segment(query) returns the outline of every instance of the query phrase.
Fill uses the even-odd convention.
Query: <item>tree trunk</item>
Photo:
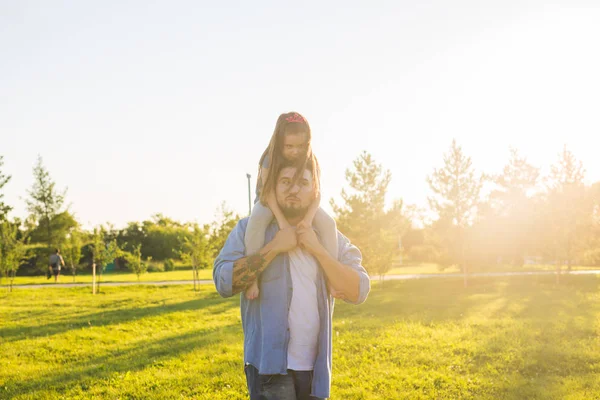
[[[464,242],[463,242],[461,238],[461,259],[463,270],[463,284],[464,288],[468,288],[468,277],[467,264],[465,260]]]
[[[194,291],[198,291],[197,284],[198,274],[198,270],[197,266],[194,265],[193,268],[193,277],[194,287]]]
[[[9,272],[9,293],[12,293],[14,279],[16,274],[16,270],[12,270],[14,271]]]

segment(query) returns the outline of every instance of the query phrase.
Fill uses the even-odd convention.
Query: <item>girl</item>
[[[308,123],[304,117],[295,112],[280,114],[278,119],[269,145],[261,157],[256,189],[257,198],[248,223],[245,235],[245,246],[247,255],[256,254],[264,245],[265,233],[274,216],[281,230],[290,226],[277,203],[275,194],[276,176],[269,171],[278,172],[284,164],[297,166],[301,176],[306,166],[310,165],[312,170],[314,190],[317,195],[300,225],[310,226],[314,225],[320,235],[323,245],[332,256],[337,259],[337,230],[335,222],[329,215],[320,208],[319,171],[318,164],[311,147],[311,131]],[[257,298],[259,294],[258,284],[256,280],[245,292],[246,298],[251,300]]]

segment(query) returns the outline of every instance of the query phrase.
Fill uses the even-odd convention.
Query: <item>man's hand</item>
[[[282,229],[277,232],[273,240],[273,249],[277,254],[287,252],[296,248],[298,244],[296,228],[292,227]]]
[[[298,237],[298,244],[304,249],[316,257],[326,251],[319,241],[314,230],[309,227],[301,227],[303,228],[298,228],[296,232]]]

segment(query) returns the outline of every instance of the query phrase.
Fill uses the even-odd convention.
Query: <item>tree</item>
[[[600,182],[595,182],[588,190],[588,197],[591,210],[591,222],[588,236],[583,245],[582,260],[583,264],[596,266],[600,265]]]
[[[124,255],[129,267],[137,276],[138,282],[140,279],[140,275],[147,271],[147,262],[142,260],[142,256],[141,245],[139,244],[134,247],[133,252],[130,253],[125,251]]]
[[[25,261],[27,254],[27,249],[24,236],[19,234],[20,221],[18,220],[11,222],[5,220],[5,221],[0,222],[0,281],[4,276],[10,279],[9,291],[12,291],[12,283],[16,274],[16,272],[22,262]]]
[[[427,177],[427,181],[434,195],[428,198],[430,207],[438,216],[438,220],[434,223],[434,227],[438,232],[442,245],[446,251],[442,261],[446,264],[456,264],[460,266],[464,275],[464,284],[467,285],[468,268],[467,263],[467,231],[472,225],[475,218],[480,201],[480,193],[485,178],[483,174],[477,176],[472,164],[471,158],[464,155],[461,147],[453,139],[449,152],[444,154],[444,164],[442,168],[435,168],[432,174]]]
[[[75,282],[76,271],[80,261],[82,254],[81,250],[82,246],[81,234],[78,230],[74,229],[67,235],[66,241],[62,247],[62,253],[64,257],[65,263],[70,266],[71,270],[72,270],[73,282]]]
[[[376,163],[369,153],[364,150],[353,163],[353,169],[346,169],[346,179],[350,187],[348,191],[344,188],[341,193],[344,204],[338,205],[331,198],[330,203],[336,216],[338,228],[343,233],[360,249],[363,256],[363,264],[370,274],[376,274],[382,277],[390,268],[393,262],[400,254],[399,242],[401,238],[411,225],[404,212],[402,200],[396,200],[388,210],[385,209],[385,200],[388,186],[391,180],[391,174],[389,170],[383,170],[381,165]]]
[[[184,244],[183,250],[180,254],[183,261],[191,264],[193,271],[194,290],[197,291],[197,281],[199,281],[199,277],[198,270],[206,268],[213,263],[213,249],[211,246],[209,233],[210,229],[209,225],[200,226],[195,223],[191,237],[187,238]]]
[[[582,162],[577,160],[572,152],[565,145],[557,162],[551,168],[546,195],[547,205],[545,212],[547,224],[546,248],[556,261],[557,269],[557,281],[558,281],[562,263],[566,263],[570,272],[572,264],[578,250],[580,250],[592,224],[593,205],[586,193],[586,188],[584,182],[585,172]]]
[[[117,232],[116,237],[118,244],[131,253],[137,245],[141,245],[143,253],[141,257],[151,257],[156,260],[168,260],[177,257],[181,251],[185,241],[190,236],[189,224],[177,222],[160,214],[155,214],[152,218],[141,223],[135,222],[130,222],[126,228]]]
[[[12,208],[4,203],[2,199],[3,199],[4,195],[1,191],[6,184],[10,181],[11,177],[10,175],[6,175],[2,172],[2,168],[4,164],[3,157],[4,156],[0,156],[0,222],[5,221],[8,213]]]
[[[56,217],[61,211],[64,204],[66,189],[61,192],[56,189],[56,184],[51,178],[49,173],[43,164],[41,156],[38,156],[37,162],[33,169],[34,182],[31,188],[28,192],[30,198],[26,199],[27,209],[31,215],[31,219],[38,229],[41,236],[40,241],[46,243],[48,249],[52,249],[53,243],[57,247],[66,233],[53,226]]]
[[[509,163],[504,167],[502,175],[493,176],[493,182],[497,185],[490,195],[490,211],[488,215],[482,213],[486,221],[488,235],[493,229],[493,238],[491,242],[495,244],[496,254],[504,259],[508,259],[514,265],[523,265],[525,252],[533,247],[531,242],[534,236],[534,225],[531,216],[534,211],[534,203],[531,196],[532,192],[537,186],[540,174],[539,169],[529,164],[526,158],[519,156],[517,149],[511,148]]]
[[[96,268],[99,273],[98,290],[99,288],[104,270],[107,264],[123,254],[117,243],[115,238],[106,243],[105,240],[105,229],[102,227],[99,228],[95,228],[92,235],[92,244],[91,248],[92,252],[92,263],[96,264]]]
[[[227,238],[241,217],[229,209],[224,201],[217,211],[216,217],[215,215],[216,220],[212,223],[210,236],[209,237],[209,244],[212,254],[212,258],[210,261],[210,265],[223,247]]]

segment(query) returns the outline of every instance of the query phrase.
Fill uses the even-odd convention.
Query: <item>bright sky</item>
[[[393,173],[388,196],[424,206],[429,190],[424,178],[442,163],[442,156],[455,137],[480,171],[500,172],[513,145],[535,165],[548,170],[565,143],[585,165],[588,183],[600,180],[597,143],[600,131],[600,4],[596,1],[394,1],[242,2],[203,2],[191,1],[138,1],[0,1],[0,153],[5,159],[4,172],[13,176],[4,190],[6,202],[14,207],[13,216],[26,216],[24,198],[32,182],[32,168],[39,153],[59,188],[68,187],[67,201],[84,227],[112,221],[118,228],[128,221],[139,221],[159,212],[181,221],[211,222],[221,201],[240,214],[247,213],[247,172],[251,173],[254,188],[258,159],[270,139],[278,114],[295,109],[307,117],[313,130],[314,149],[322,165],[323,199],[337,198],[345,183],[345,170],[364,149]]]

